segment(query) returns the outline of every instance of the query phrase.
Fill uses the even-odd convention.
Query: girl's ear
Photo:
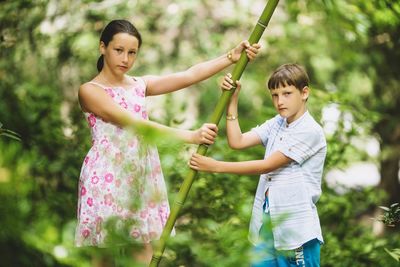
[[[106,50],[106,46],[104,42],[102,41],[100,41],[99,50],[101,55],[104,55]]]
[[[302,98],[303,100],[307,100],[309,96],[310,90],[308,86],[307,86],[303,87],[303,88],[301,92],[302,92]]]

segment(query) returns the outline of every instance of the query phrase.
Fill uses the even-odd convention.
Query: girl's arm
[[[225,54],[217,58],[204,62],[196,64],[185,71],[161,76],[144,76],[147,86],[146,95],[150,96],[155,95],[159,95],[175,91],[189,86],[204,80],[210,77],[225,68],[239,60],[242,51],[245,50],[250,60],[254,59],[260,47],[259,43],[251,45],[246,41],[242,41],[238,46],[231,50],[230,54],[232,58],[230,58]]]
[[[209,157],[202,156],[198,154],[193,154],[189,164],[192,169],[199,171],[236,174],[249,175],[261,174],[268,173],[284,166],[290,163],[293,160],[282,153],[280,151],[276,151],[269,156],[265,159],[261,160],[257,160],[237,162],[230,162],[218,161],[213,159]]]
[[[80,87],[79,92],[79,101],[83,111],[92,113],[99,117],[105,121],[121,127],[132,127],[139,130],[149,128],[171,136],[184,142],[198,144],[204,143],[205,144],[213,144],[218,130],[217,125],[206,123],[200,128],[194,131],[177,129],[169,127],[147,120],[137,119],[126,110],[121,107],[111,99],[107,93],[103,89],[91,84],[87,83]]]
[[[236,81],[237,88],[232,96],[227,108],[226,121],[226,126],[228,143],[231,148],[236,149],[242,149],[262,144],[261,140],[255,132],[251,131],[244,133],[242,133],[238,119],[238,98],[241,85],[239,81]],[[224,78],[224,80],[221,86],[223,90],[231,90],[233,82],[231,79],[232,76],[229,72]]]

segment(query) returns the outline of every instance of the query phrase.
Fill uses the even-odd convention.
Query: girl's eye
[[[286,96],[288,96],[292,93],[289,92],[287,92],[283,94]]]
[[[122,49],[114,49],[119,53],[123,52],[122,51]]]
[[[129,54],[132,55],[136,55],[136,51],[130,51]]]

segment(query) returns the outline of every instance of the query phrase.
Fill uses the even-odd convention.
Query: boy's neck
[[[293,118],[287,118],[287,124],[290,124],[296,121],[302,117],[307,111],[307,107],[305,106],[303,106],[296,114]]]

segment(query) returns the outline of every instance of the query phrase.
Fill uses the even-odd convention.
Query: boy
[[[201,171],[240,174],[261,174],[254,202],[251,221],[249,239],[256,244],[255,250],[259,257],[252,267],[267,266],[319,266],[320,250],[320,245],[323,241],[317,210],[315,205],[321,194],[321,181],[324,161],[326,156],[326,142],[322,128],[312,117],[307,110],[306,103],[310,93],[308,76],[303,67],[297,64],[283,64],[271,76],[268,83],[274,106],[278,113],[275,117],[245,133],[241,132],[237,115],[238,95],[241,85],[237,80],[237,88],[227,108],[227,136],[230,147],[234,149],[242,149],[261,144],[266,146],[265,159],[241,162],[228,162],[218,161],[195,153],[190,160],[190,168]],[[228,89],[232,87],[231,75],[227,74],[222,85],[222,89]]]

